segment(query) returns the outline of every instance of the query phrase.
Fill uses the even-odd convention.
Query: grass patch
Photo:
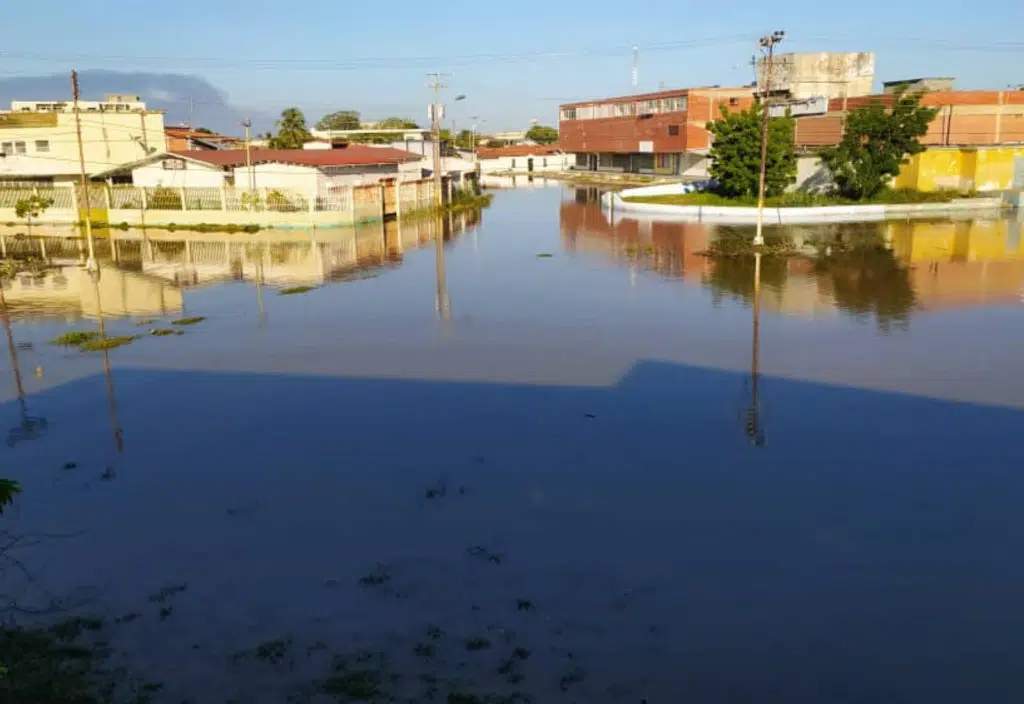
[[[282,289],[279,294],[284,296],[302,294],[315,290],[318,287],[305,285],[300,285]]]
[[[98,340],[100,336],[97,331],[72,331],[63,334],[52,340],[51,344],[63,346],[77,346]]]
[[[859,201],[832,195],[796,192],[766,198],[765,206],[770,208],[839,206],[883,204],[887,205],[933,203],[947,203],[959,198],[972,197],[975,193],[944,190],[926,192],[913,189],[885,189],[872,198]],[[708,191],[695,193],[628,197],[622,199],[627,202],[677,205],[685,206],[757,207],[757,196],[730,198],[715,192]]]
[[[103,351],[129,345],[137,339],[135,336],[120,336],[115,337],[99,339],[84,343],[78,346],[80,350],[84,352]]]
[[[197,324],[202,322],[206,320],[206,317],[202,316],[196,316],[192,317],[187,317],[176,320],[171,322],[172,325],[183,326],[189,326]]]

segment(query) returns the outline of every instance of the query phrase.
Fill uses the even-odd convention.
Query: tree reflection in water
[[[810,275],[816,279],[820,293],[830,296],[839,310],[861,319],[874,318],[881,332],[907,328],[916,299],[908,268],[901,264],[887,244],[878,223],[854,223],[807,227],[774,228],[766,233],[761,279],[763,287],[781,298],[791,276]],[[749,228],[720,227],[708,253],[716,262],[706,282],[712,287],[713,301],[718,305],[726,296],[749,303],[753,300],[754,259]]]

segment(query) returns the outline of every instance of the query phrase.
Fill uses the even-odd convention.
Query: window
[[[643,114],[654,114],[660,111],[660,100],[646,100],[641,102],[640,107],[640,112]]]
[[[561,111],[561,120],[573,120],[577,119],[576,108],[566,108]]]
[[[5,155],[14,154],[13,147],[13,142],[3,142],[1,147],[0,145],[0,149]]]
[[[514,169],[516,167],[516,163],[515,159],[511,159],[511,161],[510,168]]]
[[[45,153],[50,151],[50,144],[48,140],[36,140],[35,143],[35,151],[41,153]]]
[[[543,167],[547,167],[548,166],[548,162],[547,158],[543,158],[542,161],[542,165]]]
[[[162,162],[162,166],[164,170],[183,170],[187,167],[184,161],[179,159],[166,159]]]
[[[672,167],[672,154],[666,153],[659,153],[655,155],[655,165],[658,170],[666,170]]]
[[[668,125],[668,132],[669,136],[678,136],[680,132],[679,125]]]
[[[730,97],[728,102],[730,106],[734,106],[738,105],[739,101],[740,100],[736,97]]]
[[[626,116],[631,116],[635,114],[635,104],[630,102],[631,103],[620,103],[616,104],[616,114],[621,117]]]
[[[25,142],[14,142],[14,150],[16,154],[25,154],[27,150]]]
[[[662,100],[662,112],[686,112],[688,105],[687,96],[680,96]]]

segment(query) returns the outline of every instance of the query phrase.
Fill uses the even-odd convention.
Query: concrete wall
[[[218,168],[192,162],[182,161],[184,169],[165,169],[162,161],[141,166],[132,170],[132,184],[141,187],[172,187],[177,188],[204,187],[211,187],[218,188],[224,185],[226,173]]]
[[[872,90],[875,68],[875,55],[869,52],[809,52],[805,53],[789,53],[777,55],[773,64],[771,89],[775,91],[787,90],[793,98],[859,96],[869,95]],[[763,59],[758,67],[760,85],[767,84]]]
[[[315,167],[277,163],[255,164],[252,168],[255,182],[257,188],[266,188],[270,190],[288,190],[306,194],[326,195],[328,179]],[[235,187],[248,188],[249,180],[249,172],[247,167],[243,166],[234,169]]]

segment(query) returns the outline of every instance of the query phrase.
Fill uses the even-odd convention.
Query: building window
[[[1,151],[6,155],[13,154],[13,142],[3,142],[0,147],[0,151]]]
[[[27,152],[26,143],[24,142],[14,142],[14,149],[16,154],[24,154]]]
[[[616,104],[616,114],[621,117],[628,116],[633,116],[635,113],[635,104],[631,102],[629,103],[620,103]]]
[[[50,142],[47,140],[36,140],[35,143],[35,148],[36,152],[45,153],[50,151]]]
[[[561,111],[561,119],[566,120],[573,120],[577,119],[577,112],[575,108],[566,108]]]
[[[603,153],[598,155],[598,168],[613,168],[614,164],[614,155],[609,153]]]
[[[547,167],[548,166],[548,162],[547,158],[543,158],[542,161],[542,165],[543,167]]]
[[[665,170],[671,168],[671,154],[665,153],[659,153],[655,155],[655,167],[660,170]]]
[[[738,105],[739,101],[740,100],[736,97],[730,97],[729,100],[729,104],[730,106],[734,106]]]
[[[679,129],[679,125],[668,125],[668,132],[669,136],[678,136],[680,132]]]
[[[662,100],[662,112],[686,112],[688,105],[688,101],[686,96],[680,96]]]
[[[162,162],[162,166],[164,170],[183,170],[187,167],[184,161],[179,159],[166,159]]]
[[[516,161],[515,159],[511,159],[511,163],[510,168],[514,169],[516,166]]]

